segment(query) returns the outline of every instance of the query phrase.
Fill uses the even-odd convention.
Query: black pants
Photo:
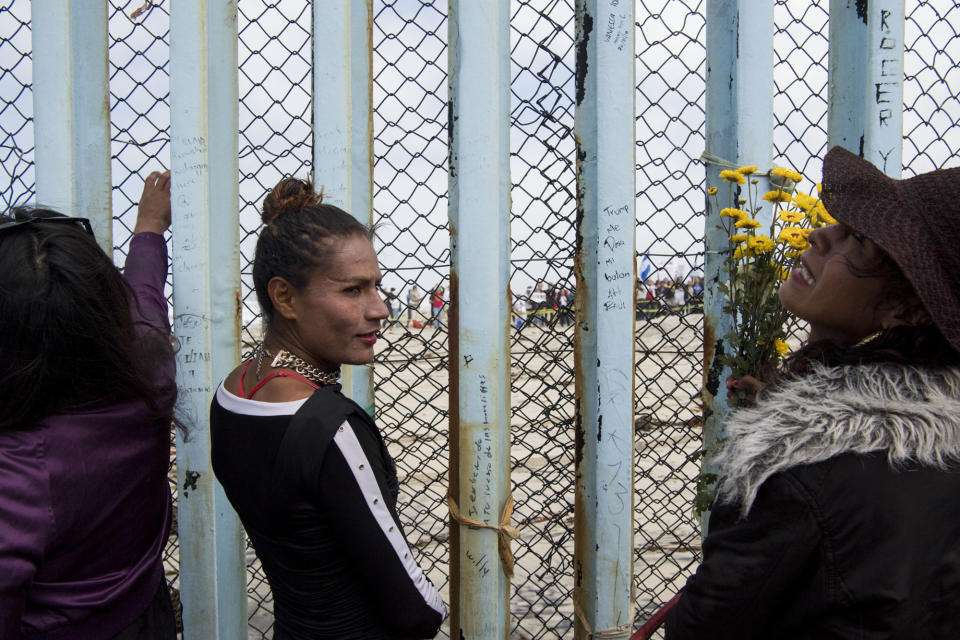
[[[176,640],[177,632],[175,616],[165,580],[162,581],[153,599],[141,615],[136,619],[125,629],[118,634],[114,636],[112,640]]]

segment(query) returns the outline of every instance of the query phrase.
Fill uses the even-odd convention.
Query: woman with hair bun
[[[289,178],[280,181],[263,201],[263,228],[256,247],[252,278],[265,322],[265,335],[254,356],[237,367],[219,386],[210,410],[213,470],[239,515],[265,570],[274,597],[274,640],[333,638],[433,638],[446,612],[439,595],[415,561],[405,539],[396,511],[398,484],[395,469],[378,428],[362,408],[342,394],[338,380],[342,364],[358,365],[372,362],[380,323],[389,314],[378,292],[381,275],[372,241],[372,231],[339,208],[324,203],[309,181]]]
[[[169,173],[154,172],[146,179],[123,274],[94,240],[89,221],[42,209],[17,209],[0,219],[0,638],[175,640],[176,624],[164,576],[163,557],[171,521],[171,499],[168,478],[170,434],[176,397],[175,370],[164,288],[168,260],[163,234],[171,222]]]
[[[801,264],[779,290],[782,304],[811,327],[807,343],[787,360],[778,380],[759,390],[754,406],[733,411],[725,424],[727,435],[716,461],[721,476],[699,567],[666,620],[667,640],[767,639],[960,639],[960,258],[960,168],[943,169],[900,180],[891,179],[861,158],[837,146],[824,158],[822,200],[838,224],[812,230]],[[763,385],[741,379],[727,384],[754,391]]]

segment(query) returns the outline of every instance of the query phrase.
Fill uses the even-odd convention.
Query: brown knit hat
[[[938,170],[901,180],[888,177],[867,161],[841,147],[833,147],[824,158],[821,198],[830,215],[869,238],[894,260],[911,284],[936,325],[953,347],[960,351],[960,167]]]

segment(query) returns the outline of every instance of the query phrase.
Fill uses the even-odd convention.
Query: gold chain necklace
[[[280,349],[271,363],[271,367],[276,368],[286,368],[291,369],[305,378],[319,385],[331,385],[336,383],[340,377],[341,373],[339,366],[336,370],[329,372],[324,372],[311,365],[298,356],[284,349]]]
[[[264,355],[267,355],[269,357],[273,357],[266,348],[265,343],[261,343],[256,347],[257,355],[256,380],[258,381],[261,380],[262,376],[261,372],[262,368],[262,364]]]

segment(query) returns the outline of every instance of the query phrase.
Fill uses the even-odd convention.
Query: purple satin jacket
[[[109,638],[128,626],[149,605],[163,578],[162,555],[170,527],[171,499],[167,476],[169,461],[169,424],[152,419],[142,401],[110,405],[94,402],[46,417],[36,427],[25,430],[0,432],[0,638],[5,640],[19,637],[80,640]],[[163,292],[168,257],[162,236],[143,232],[132,239],[124,273],[137,298],[132,310],[138,333],[153,327],[169,333],[166,301]],[[173,358],[157,372],[159,382],[172,382],[174,374]]]

